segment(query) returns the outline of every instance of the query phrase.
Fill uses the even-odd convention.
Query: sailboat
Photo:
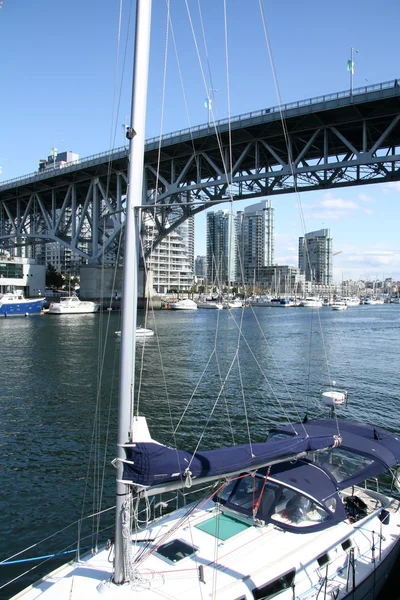
[[[266,441],[210,450],[186,451],[166,446],[153,439],[145,419],[132,410],[137,301],[137,284],[132,269],[138,262],[137,228],[139,210],[134,201],[142,197],[145,109],[151,5],[151,0],[137,0],[134,84],[130,138],[129,192],[127,198],[118,429],[118,454],[114,462],[117,469],[116,484],[115,537],[111,542],[75,558],[17,595],[18,599],[68,600],[97,598],[155,600],[197,600],[208,598],[223,600],[355,599],[376,598],[399,551],[400,511],[395,495],[376,488],[379,475],[388,474],[397,482],[396,468],[400,460],[400,437],[379,427],[336,417],[306,420],[277,427],[270,432]],[[164,497],[176,490],[184,504],[170,511]],[[194,490],[194,500],[188,503],[185,493]],[[367,485],[369,480],[374,480],[374,490]],[[156,502],[152,499],[162,494],[162,499]],[[138,510],[141,505],[145,508],[144,515]]]

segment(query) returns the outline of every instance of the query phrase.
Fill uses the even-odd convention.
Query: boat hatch
[[[179,539],[176,539],[161,546],[157,549],[157,553],[172,563],[175,564],[183,559],[188,557],[194,555],[198,549],[184,541]]]
[[[267,600],[274,597],[281,592],[293,586],[295,575],[295,569],[289,572],[275,580],[265,585],[253,589],[252,592],[254,600]]]
[[[223,541],[228,539],[247,529],[247,528],[251,526],[229,515],[224,514],[220,514],[199,524],[195,527]]]

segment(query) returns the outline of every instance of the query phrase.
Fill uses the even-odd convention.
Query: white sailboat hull
[[[75,598],[89,600],[93,598],[128,599],[137,598],[149,600],[171,599],[178,600],[213,598],[220,600],[252,599],[257,597],[257,590],[295,569],[294,590],[290,587],[278,595],[279,600],[317,599],[321,584],[327,591],[327,598],[374,600],[382,588],[400,550],[399,536],[400,516],[394,502],[389,508],[390,522],[383,526],[378,517],[379,510],[354,525],[344,522],[323,532],[303,534],[285,532],[272,525],[255,525],[235,515],[243,527],[237,534],[222,541],[197,527],[210,519],[221,517],[220,509],[211,502],[194,511],[189,519],[179,526],[179,521],[187,510],[180,510],[155,522],[137,536],[141,540],[158,538],[164,532],[174,530],[173,539],[178,539],[198,548],[196,555],[178,560],[175,564],[157,554],[155,545],[150,541],[148,548],[151,552],[142,566],[138,566],[131,582],[121,585],[111,583],[112,567],[109,549],[102,547],[97,555],[86,554],[80,561],[63,566],[12,599],[70,600]],[[354,549],[355,569],[349,568],[349,549],[344,549],[342,545],[349,538]],[[132,545],[133,557],[143,552],[144,544]],[[317,562],[324,556],[328,556],[328,562],[322,566]]]

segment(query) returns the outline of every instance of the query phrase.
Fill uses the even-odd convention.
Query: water
[[[192,450],[201,436],[203,448],[248,441],[241,388],[245,391],[247,417],[254,441],[262,441],[269,426],[284,421],[285,414],[292,419],[320,415],[319,390],[332,379],[349,391],[349,417],[363,419],[400,432],[398,357],[400,353],[400,306],[394,305],[353,307],[343,312],[297,308],[260,308],[254,312],[247,308],[243,314],[243,339],[237,335],[243,311],[202,311],[186,312],[160,311],[151,316],[148,326],[157,329],[157,337],[138,342],[136,382],[143,378],[140,397],[140,412],[148,417],[153,437],[162,442]],[[0,491],[0,561],[76,522],[56,540],[51,537],[28,552],[31,557],[44,556],[62,548],[75,547],[77,521],[82,515],[114,504],[114,470],[110,464],[115,451],[119,340],[115,333],[121,326],[119,313],[89,315],[49,316],[0,320]],[[24,577],[0,591],[0,598],[5,599],[58,565],[51,559],[36,571],[28,572],[40,561],[0,567],[0,585],[24,571]],[[204,376],[175,437],[172,433],[210,358],[210,368]],[[102,538],[111,536],[112,513],[101,522]],[[216,405],[220,382],[231,368],[232,385],[228,382]],[[101,504],[92,503],[92,492],[102,490]],[[240,340],[240,363],[231,363]],[[103,468],[97,464],[104,464],[104,490],[97,481],[103,477]],[[254,355],[267,377],[263,376],[255,362]],[[90,537],[81,544],[91,544]]]

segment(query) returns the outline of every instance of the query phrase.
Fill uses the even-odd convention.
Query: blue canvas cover
[[[249,444],[196,453],[178,450],[153,442],[125,444],[124,447],[126,455],[123,471],[123,481],[144,486],[153,486],[175,481],[185,480],[188,470],[192,479],[203,477],[216,477],[253,469],[279,460],[283,461],[289,459],[297,454],[334,446],[337,439],[325,429],[323,435],[309,436],[303,434],[284,439],[273,440],[262,443]]]
[[[314,498],[322,503],[328,498],[333,496],[337,490],[335,483],[325,471],[320,469],[317,465],[305,459],[300,461],[285,463],[274,465],[271,469],[269,478],[291,487]]]
[[[325,432],[331,431],[333,426],[337,427],[342,438],[338,452],[346,451],[349,455],[360,456],[369,459],[369,463],[361,466],[358,471],[353,472],[348,476],[336,481],[337,488],[342,489],[359,483],[369,478],[375,477],[387,471],[400,463],[400,436],[378,427],[349,420],[323,419],[319,420],[313,420],[301,425],[301,430],[305,427],[309,435],[321,435]],[[287,426],[276,429],[272,433],[285,434],[289,436],[294,436],[293,429]],[[332,479],[335,472],[331,471]],[[314,460],[318,462],[318,457]]]

